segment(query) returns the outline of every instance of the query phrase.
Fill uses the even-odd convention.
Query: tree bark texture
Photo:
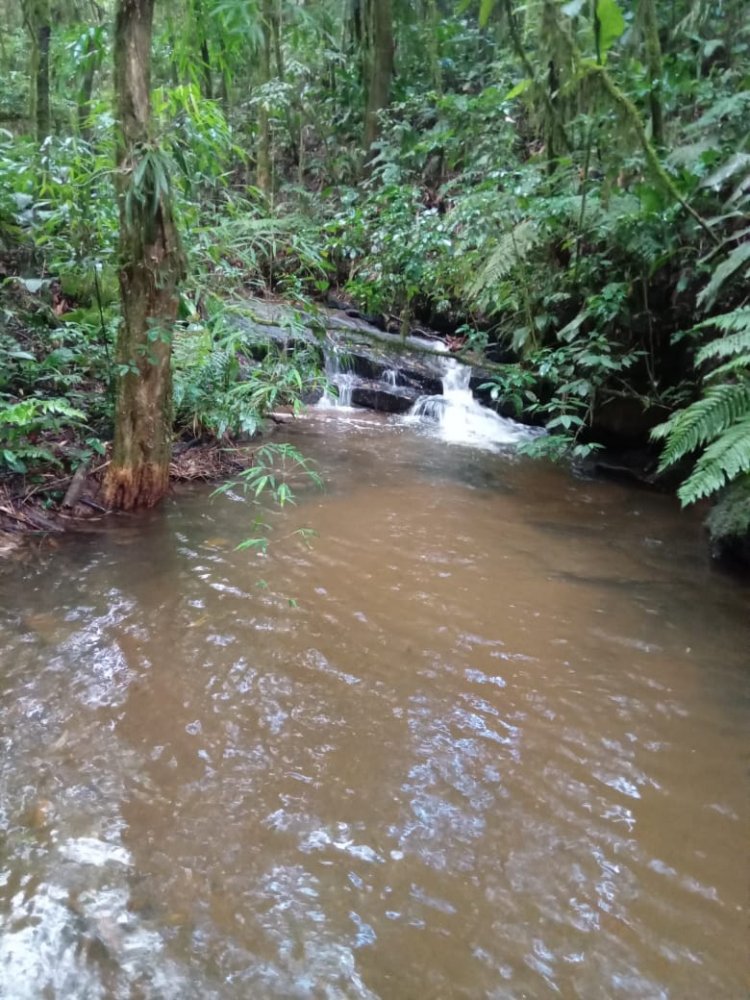
[[[392,5],[391,0],[367,0],[366,8],[367,54],[367,64],[366,83],[367,94],[364,135],[364,148],[368,155],[373,142],[378,138],[380,129],[379,112],[388,106],[394,69],[394,46]]]
[[[159,153],[150,143],[150,66],[154,0],[118,0],[115,28],[115,89],[119,131],[117,158],[117,187],[120,221],[120,282],[122,318],[117,341],[118,374],[113,455],[104,484],[105,499],[112,507],[127,510],[155,505],[168,490],[172,427],[171,339],[178,308],[178,283],[183,274],[184,262],[168,193],[159,177]]]

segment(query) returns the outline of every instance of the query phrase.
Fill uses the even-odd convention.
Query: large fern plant
[[[692,472],[679,489],[678,494],[684,506],[714,494],[729,484],[739,482],[750,474],[750,306],[742,306],[698,325],[697,330],[713,326],[721,335],[704,346],[697,354],[696,364],[719,363],[704,378],[705,389],[702,398],[686,408],[678,411],[653,431],[654,439],[666,442],[659,469],[665,469],[684,457],[702,449]],[[750,526],[750,513],[745,530]]]

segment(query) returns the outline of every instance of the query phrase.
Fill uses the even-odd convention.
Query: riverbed
[[[748,592],[710,567],[699,517],[679,512],[675,499],[520,458],[512,447],[487,451],[446,443],[403,423],[368,414],[319,411],[281,432],[317,464],[327,488],[299,482],[296,506],[266,516],[274,528],[267,557],[235,547],[254,532],[255,506],[239,489],[214,497],[208,487],[178,491],[159,511],[109,522],[49,545],[30,546],[0,569],[0,998],[384,998],[611,998],[740,1000],[748,990],[750,620]]]

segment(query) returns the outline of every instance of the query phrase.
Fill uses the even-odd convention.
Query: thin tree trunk
[[[29,118],[33,122],[39,142],[43,142],[49,134],[49,45],[51,36],[49,10],[49,0],[24,0],[22,6],[23,20],[29,35]]]
[[[89,62],[86,68],[79,95],[78,110],[78,124],[79,134],[85,138],[90,138],[90,130],[87,125],[91,114],[91,108],[93,88],[97,67],[97,63],[90,42],[88,53]]]
[[[227,118],[230,113],[230,78],[229,61],[226,46],[226,42],[221,32],[219,32],[218,41],[218,67],[220,72],[219,87],[219,96],[224,114]]]
[[[50,107],[50,49],[51,31],[49,3],[41,3],[40,22],[38,26],[38,43],[39,61],[37,69],[36,86],[36,109],[37,141],[41,143],[49,136],[51,124]]]
[[[117,342],[118,377],[113,456],[104,485],[106,501],[115,508],[124,509],[155,505],[168,490],[172,432],[171,340],[178,307],[177,285],[184,271],[184,261],[174,221],[168,192],[164,187],[160,155],[150,142],[150,65],[154,0],[118,0],[115,27],[115,89],[119,130],[117,156],[117,189],[120,220],[120,281],[122,316]],[[136,183],[134,174],[148,156],[142,179]]]
[[[368,154],[380,131],[379,112],[388,106],[394,69],[394,46],[392,8],[391,0],[367,0],[367,31],[368,63],[366,80],[367,96],[364,136],[364,149]]]
[[[659,37],[658,24],[654,0],[640,0],[643,4],[643,22],[646,53],[650,84],[649,99],[653,142],[659,148],[664,145],[664,120],[661,96],[662,58],[661,44]]]
[[[37,117],[38,99],[37,94],[40,58],[38,33],[34,30],[30,49],[29,60],[29,102],[28,111],[30,122],[34,123],[32,128],[37,129]]]
[[[276,75],[280,82],[285,83],[285,67],[282,42],[283,12],[281,0],[274,0],[275,6],[271,18],[271,28],[273,49],[276,67]],[[300,145],[302,141],[300,116],[288,103],[285,108],[285,113],[290,151],[292,161],[297,163],[299,172],[301,158]]]
[[[210,100],[213,99],[213,85],[212,70],[208,38],[205,26],[205,18],[202,0],[194,0],[194,16],[200,42],[202,88],[203,96]]]
[[[430,49],[430,57],[433,87],[438,94],[442,96],[443,88],[442,67],[440,55],[440,40],[439,36],[440,16],[436,0],[428,0],[425,11]]]
[[[89,36],[86,45],[86,63],[85,70],[78,99],[78,120],[79,134],[86,139],[91,139],[91,131],[89,125],[89,119],[91,115],[91,111],[93,90],[97,72],[101,66],[104,50],[96,33],[92,32]]]
[[[270,196],[272,191],[271,144],[269,114],[262,100],[258,107],[258,137],[256,175],[257,185],[266,196]],[[272,38],[272,0],[263,0],[263,44],[261,48],[261,84],[267,84],[271,78]]]
[[[283,55],[281,29],[282,25],[282,8],[280,0],[277,0],[276,7],[272,14],[271,26],[273,38],[273,42],[277,71],[277,75],[280,81],[285,82],[285,68]]]

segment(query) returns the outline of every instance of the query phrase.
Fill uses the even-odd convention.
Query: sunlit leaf
[[[600,33],[599,38],[601,55],[605,56],[612,46],[624,33],[626,25],[622,11],[615,0],[597,0],[596,13],[599,24]]]

